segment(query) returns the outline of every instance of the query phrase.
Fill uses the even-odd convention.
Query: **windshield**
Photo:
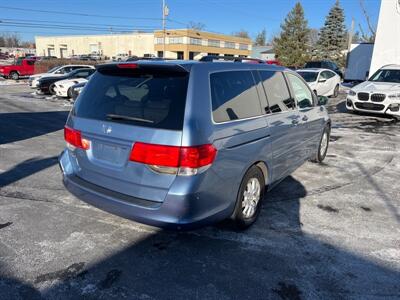
[[[298,72],[299,76],[300,74],[306,82],[314,82],[316,81],[318,76],[318,72],[300,72],[302,71]]]
[[[396,83],[400,83],[400,70],[394,70],[387,69],[383,70],[379,70],[374,74],[373,74],[369,80],[369,81],[376,82],[383,82]]]
[[[117,72],[111,74],[107,74],[96,72],[86,86],[74,107],[73,114],[78,117],[149,127],[174,130],[182,130],[185,105],[188,81],[188,73],[175,73],[159,74],[155,73],[121,74]]]

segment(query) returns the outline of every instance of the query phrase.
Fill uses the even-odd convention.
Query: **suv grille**
[[[381,104],[369,103],[355,103],[355,106],[360,109],[370,110],[379,111],[383,110],[385,107],[385,106]]]
[[[381,102],[385,100],[386,96],[385,94],[375,94],[371,95],[371,100],[374,102]]]
[[[360,92],[359,94],[358,92],[358,99],[362,101],[368,101],[369,99],[369,93]]]

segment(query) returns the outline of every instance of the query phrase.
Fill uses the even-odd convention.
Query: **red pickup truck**
[[[15,64],[11,65],[1,65],[0,68],[0,76],[2,76],[5,78],[10,78],[16,80],[18,80],[20,77],[33,75],[34,73],[34,68],[35,60],[33,59],[18,59]]]

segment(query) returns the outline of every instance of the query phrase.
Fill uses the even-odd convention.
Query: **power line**
[[[162,21],[162,18],[137,17],[125,17],[119,16],[101,15],[84,13],[68,12],[63,11],[45,10],[33,9],[27,8],[23,8],[4,6],[0,6],[0,8],[11,10],[24,11],[52,14],[72,15],[88,17],[112,18],[115,19],[136,20],[147,20],[158,21]],[[186,23],[172,19],[168,19],[168,21],[179,24],[187,26],[187,23]]]
[[[71,22],[51,21],[36,20],[28,19],[16,19],[0,18],[0,24],[2,20],[8,21],[25,22],[31,22],[49,24],[57,24],[78,25],[83,26],[90,25],[116,28],[128,28],[128,29],[132,28],[132,26],[126,25],[122,25],[103,23],[105,24],[93,23],[81,23]],[[146,28],[155,28],[155,26],[150,26],[142,25],[139,27]]]

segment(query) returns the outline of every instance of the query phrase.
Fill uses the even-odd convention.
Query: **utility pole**
[[[165,0],[162,0],[162,18],[163,36],[163,58],[167,57],[166,56],[166,52],[165,54],[166,48],[166,18],[169,14],[169,9],[167,5],[166,7]]]

